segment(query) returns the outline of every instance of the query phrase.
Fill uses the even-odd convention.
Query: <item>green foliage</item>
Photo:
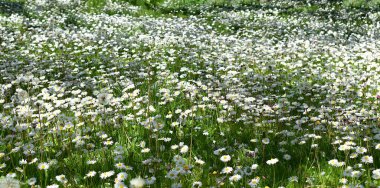
[[[58,183],[60,187],[112,187],[118,172],[128,171],[127,184],[135,177],[156,176],[157,182],[150,187],[168,187],[177,181],[188,187],[198,181],[203,183],[203,187],[248,187],[251,180],[261,180],[256,187],[338,187],[346,167],[351,166],[363,174],[358,178],[349,177],[349,187],[359,183],[369,187],[380,186],[380,180],[371,179],[372,171],[379,168],[380,161],[378,137],[378,120],[362,119],[368,110],[368,118],[380,116],[380,101],[372,96],[378,95],[376,62],[370,61],[360,48],[352,48],[352,44],[375,44],[378,40],[367,35],[376,24],[379,15],[373,14],[369,23],[362,15],[368,15],[367,8],[379,8],[380,0],[344,0],[344,7],[359,9],[352,11],[341,11],[343,1],[334,0],[322,5],[316,0],[309,4],[305,1],[275,0],[286,5],[255,0],[83,0],[80,4],[58,5],[57,0],[49,0],[46,5],[30,6],[24,15],[0,16],[0,72],[6,76],[0,76],[0,125],[0,145],[0,176],[17,174],[16,178],[24,184],[34,177],[39,188]],[[168,171],[173,170],[175,154],[185,161],[183,169],[191,167],[191,172],[175,180],[167,179]],[[367,148],[363,154],[373,156],[374,162],[370,164],[360,164],[362,155],[351,158],[349,150],[341,151],[338,145],[353,149]],[[233,182],[228,178],[247,169],[241,181]],[[328,163],[334,159],[346,162],[345,167],[336,167]],[[225,166],[233,167],[235,171],[228,174],[220,173]],[[39,169],[38,164],[49,162],[50,169]],[[102,178],[101,174],[111,171],[116,172],[112,177]],[[357,42],[346,39],[352,34],[362,39]],[[231,161],[223,162],[220,156],[229,154]],[[368,51],[379,52],[379,48],[368,46]],[[118,168],[124,163],[134,169]],[[276,164],[267,164],[274,158],[280,161]],[[65,174],[68,184],[58,177]],[[182,151],[182,144],[190,149]],[[86,176],[93,171],[97,176]],[[220,149],[220,155],[212,154]],[[366,96],[357,97],[359,92]]]
[[[119,0],[117,1],[123,2],[127,2],[133,5],[137,6],[141,6],[147,8],[151,8],[149,9],[155,8],[162,3],[163,3],[164,0]]]
[[[87,6],[91,7],[92,8],[101,8],[105,6],[106,4],[106,0],[87,0]]]
[[[344,3],[343,1],[344,6],[351,8],[362,8],[366,5],[366,1],[364,0],[344,0]]]
[[[370,8],[375,8],[376,9],[380,8],[380,0],[371,0],[368,4]]]
[[[348,8],[364,8],[379,9],[380,7],[380,0],[344,0],[343,3],[344,6]]]
[[[169,0],[165,2],[168,4],[170,4],[176,6],[180,6],[199,5],[203,5],[222,6],[241,5],[246,5],[259,3],[259,1],[257,0],[181,0],[177,1],[171,0]]]
[[[5,14],[20,13],[24,11],[24,1],[18,1],[20,2],[14,1],[0,1],[0,15],[3,14]]]

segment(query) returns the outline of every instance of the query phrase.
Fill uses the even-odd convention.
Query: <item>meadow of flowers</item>
[[[15,1],[1,4],[0,29],[0,188],[39,187],[254,187],[380,187],[380,11],[344,8],[340,2],[282,0],[246,5],[236,3],[226,7],[209,5],[177,6],[172,0],[160,3],[160,11],[150,10],[122,1],[106,1],[100,6],[95,6],[93,1],[67,0],[27,0],[20,4]]]

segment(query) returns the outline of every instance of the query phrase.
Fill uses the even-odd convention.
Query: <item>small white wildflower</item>
[[[227,162],[231,160],[231,156],[229,155],[224,155],[220,157],[220,160],[223,162]]]
[[[280,161],[276,158],[272,159],[271,159],[266,162],[268,165],[272,165],[277,163],[278,162]]]
[[[132,188],[142,188],[145,184],[145,180],[140,177],[136,178],[135,178],[130,181],[130,184]]]

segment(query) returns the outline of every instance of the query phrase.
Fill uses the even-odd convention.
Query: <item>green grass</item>
[[[82,7],[49,5],[45,7],[24,7],[21,22],[10,20],[0,22],[5,35],[13,37],[0,54],[1,85],[0,101],[1,122],[0,139],[0,164],[6,164],[0,171],[0,177],[16,172],[16,179],[25,183],[31,178],[37,178],[36,184],[45,187],[54,183],[67,187],[113,187],[114,176],[103,180],[98,175],[109,170],[128,173],[127,184],[135,177],[155,176],[157,180],[153,187],[169,187],[175,182],[189,188],[196,181],[202,182],[204,187],[249,187],[248,183],[252,178],[260,177],[259,187],[338,187],[344,171],[349,165],[364,171],[360,178],[347,178],[351,184],[361,184],[366,187],[379,186],[380,182],[371,178],[373,170],[379,168],[380,154],[374,147],[377,139],[365,140],[361,138],[375,138],[378,121],[349,119],[345,116],[360,117],[353,114],[366,110],[376,115],[379,111],[377,99],[360,97],[358,91],[375,96],[377,70],[356,51],[351,52],[347,39],[353,32],[365,38],[369,23],[364,6],[351,2],[309,5],[303,1],[281,5],[248,0],[235,1],[219,0],[183,0],[166,6],[163,1],[116,1],[123,4],[120,9],[110,8],[104,0],[87,0]],[[369,149],[366,154],[373,156],[375,162],[358,167],[361,157],[349,159],[348,152],[339,151],[339,144],[332,144],[338,140],[353,140],[356,145]],[[165,177],[176,165],[173,159],[178,154],[192,171],[174,180]],[[233,174],[225,175],[220,172],[226,166],[232,166],[238,175],[242,169],[249,168],[254,164],[259,164],[258,168],[238,182],[227,180]],[[102,104],[98,93],[112,94],[116,100],[109,104]],[[343,42],[328,38],[331,34],[323,34],[321,30],[342,32],[345,38],[338,35]],[[19,110],[24,106],[31,106],[34,116],[23,117]],[[19,101],[20,90],[27,92],[31,99],[25,104]],[[327,162],[333,158],[347,163],[342,167],[334,167]],[[34,155],[26,155],[23,146],[33,143]],[[132,166],[133,170],[116,169],[117,161]],[[46,171],[38,169],[38,163],[49,162],[51,167]],[[2,12],[1,18],[6,19],[19,9]],[[68,184],[59,183],[55,176],[66,175]],[[353,78],[351,94],[343,81]],[[271,158],[279,158],[279,163],[272,165],[266,164]],[[229,154],[232,161],[222,162],[220,156]],[[135,11],[127,9],[126,3],[141,8]],[[205,165],[195,164],[195,156],[205,161]],[[181,143],[189,147],[189,151],[180,152]],[[85,177],[90,170],[97,173],[96,177]],[[23,6],[25,2],[9,2],[16,7]],[[345,54],[344,66],[337,64],[344,60],[337,52]],[[165,23],[170,23],[177,29],[165,28]],[[20,165],[22,159],[28,160],[29,165]],[[290,182],[290,177],[297,177],[299,182]],[[337,42],[336,48],[330,47],[331,41]],[[352,112],[342,115],[341,108]],[[224,147],[220,155],[212,153]],[[325,24],[322,29],[312,23]],[[306,47],[308,37],[314,40]],[[291,155],[291,160],[284,159],[285,154]],[[268,144],[263,143],[262,139],[270,139]],[[346,7],[353,9],[346,14]],[[148,147],[149,153],[141,152]],[[95,159],[95,164],[86,164]],[[307,34],[298,35],[299,30]],[[0,42],[10,39],[3,37]],[[21,131],[23,124],[28,127]],[[318,116],[319,120],[309,120]],[[48,112],[51,103],[53,110]],[[39,161],[30,163],[35,158]],[[128,89],[132,82],[134,87]]]

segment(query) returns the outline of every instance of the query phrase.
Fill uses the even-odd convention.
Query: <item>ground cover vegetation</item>
[[[280,187],[380,187],[380,23],[379,0],[366,1],[293,1],[287,0],[265,1],[243,0],[238,1],[216,0],[129,0],[7,0],[0,3],[0,187]]]

